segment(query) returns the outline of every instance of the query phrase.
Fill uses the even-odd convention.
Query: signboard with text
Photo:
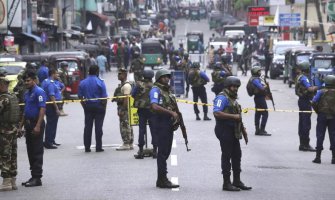
[[[248,7],[248,22],[249,26],[258,26],[259,24],[259,16],[266,16],[270,15],[270,7],[264,6],[260,6],[262,7]]]
[[[8,29],[7,22],[7,0],[0,0],[0,33],[7,33],[7,27]]]
[[[301,14],[299,13],[280,13],[279,16],[279,24],[280,26],[297,27],[301,26]]]

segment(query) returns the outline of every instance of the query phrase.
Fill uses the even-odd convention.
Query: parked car
[[[25,69],[26,63],[27,62],[19,62],[13,61],[15,62],[9,61],[1,62],[1,57],[0,60],[0,69],[1,69],[6,72],[6,78],[8,78],[10,82],[9,87],[9,91],[12,92],[13,92],[14,87],[16,86],[18,81],[17,78],[19,73]]]

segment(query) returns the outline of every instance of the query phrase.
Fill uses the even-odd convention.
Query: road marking
[[[171,166],[177,166],[178,165],[177,156],[178,155],[171,155]]]
[[[120,146],[122,144],[104,144],[106,145],[102,145],[102,147],[109,148],[116,148]],[[81,150],[85,149],[85,146],[76,146],[76,149]],[[91,145],[91,148],[95,149],[96,145]]]
[[[171,182],[178,185],[178,177],[171,177]],[[179,191],[179,188],[173,188],[172,191]]]
[[[172,148],[177,148],[177,144],[175,139],[173,139]]]

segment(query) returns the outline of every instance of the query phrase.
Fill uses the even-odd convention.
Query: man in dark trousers
[[[151,108],[155,113],[156,121],[157,123],[155,125],[157,129],[158,139],[158,151],[157,160],[158,176],[156,184],[156,187],[163,188],[178,188],[179,185],[174,184],[168,180],[167,175],[167,164],[166,162],[171,152],[173,137],[174,128],[173,125],[174,121],[178,119],[177,108],[173,106],[176,105],[176,100],[172,94],[169,86],[169,82],[171,77],[171,72],[164,69],[162,69],[156,72],[155,78],[156,82],[150,92],[150,98]]]
[[[325,85],[325,89],[318,90],[317,94],[313,97],[312,104],[314,109],[317,113],[318,117],[317,118],[317,122],[316,131],[317,135],[316,156],[313,162],[316,163],[321,163],[321,153],[323,149],[323,143],[325,136],[326,130],[328,127],[328,131],[330,140],[330,149],[332,152],[332,158],[331,163],[335,165],[335,105],[335,75],[327,75],[324,79]]]
[[[189,72],[189,77],[188,75],[189,82],[192,87],[193,95],[193,100],[194,102],[198,102],[199,97],[201,101],[201,102],[207,104],[207,97],[206,88],[203,86],[209,82],[209,79],[205,72],[200,71],[200,63],[198,62],[193,62],[192,67]],[[204,120],[211,120],[208,116],[208,106],[203,104]],[[194,104],[194,111],[196,115],[196,120],[202,120],[199,116],[200,111],[199,110],[197,104]]]
[[[25,107],[24,110],[23,119],[20,125],[20,129],[21,131],[23,124],[26,131],[25,138],[26,136],[26,141],[28,157],[30,165],[31,175],[32,177],[27,181],[21,184],[27,187],[42,186],[41,176],[42,177],[43,156],[44,152],[43,143],[43,138],[45,126],[44,118],[46,109],[46,94],[44,90],[36,85],[37,79],[36,75],[33,71],[29,71],[23,75],[23,79],[25,83],[27,90],[24,96]]]
[[[224,182],[222,190],[232,191],[249,190],[253,188],[247,186],[240,180],[241,166],[241,160],[242,154],[239,140],[244,137],[246,144],[248,143],[248,139],[246,131],[242,121],[241,112],[241,108],[237,101],[237,97],[238,90],[241,84],[240,80],[236,76],[231,76],[226,79],[224,84],[225,88],[222,92],[217,95],[214,101],[214,107],[213,112],[216,120],[215,133],[217,138],[219,139],[222,153],[221,160],[221,165]],[[230,179],[231,171],[231,167],[233,171],[233,175],[234,179],[232,184]]]
[[[84,110],[85,117],[84,140],[85,152],[91,152],[91,143],[93,123],[95,123],[96,152],[103,152],[104,150],[102,147],[102,139],[103,131],[102,129],[106,111],[107,100],[88,100],[90,99],[101,98],[105,98],[108,96],[106,91],[106,87],[104,81],[98,77],[99,73],[99,66],[94,65],[89,68],[89,75],[87,78],[80,82],[78,93],[78,97],[83,100],[81,104]]]

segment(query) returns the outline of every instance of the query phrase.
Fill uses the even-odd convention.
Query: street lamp
[[[314,36],[314,33],[313,33],[311,28],[309,28],[307,34],[306,33],[307,37],[307,42],[308,40],[307,45],[308,47],[312,47],[312,40]]]

